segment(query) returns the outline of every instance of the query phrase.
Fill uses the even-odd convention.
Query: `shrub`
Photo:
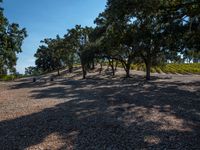
[[[13,80],[17,77],[14,75],[0,75],[0,80],[7,81]]]

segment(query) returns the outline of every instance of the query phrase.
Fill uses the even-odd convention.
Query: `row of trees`
[[[79,61],[82,67],[83,74],[83,78],[85,78],[88,69],[92,69],[96,63],[99,63],[105,60],[110,64],[114,76],[117,62],[121,63],[126,73],[126,77],[130,77],[130,68],[132,63],[144,63],[146,66],[146,79],[150,81],[150,70],[153,65],[157,65],[165,62],[168,60],[175,61],[181,54],[189,58],[192,57],[196,59],[200,59],[200,4],[198,0],[173,0],[175,1],[167,0],[144,0],[140,1],[136,0],[108,0],[105,11],[99,14],[99,15],[95,20],[96,27],[95,28],[76,26],[68,31],[66,35],[61,39],[58,35],[56,39],[46,39],[42,41],[43,45],[39,47],[35,55],[37,68],[46,71],[58,70],[58,75],[60,68],[68,66],[70,71],[72,71],[73,63]]]
[[[8,20],[4,15],[3,12],[3,8],[1,7],[2,1],[3,0],[0,0],[0,75],[5,74],[7,74],[8,70],[11,73],[16,73],[16,69],[17,55],[18,53],[22,52],[21,46],[24,39],[27,35],[25,28],[21,29],[18,24],[14,23],[10,24]]]
[[[79,25],[77,25],[72,29],[68,30],[67,34],[62,38],[61,39],[58,35],[55,39],[45,39],[41,42],[42,44],[38,49],[35,55],[36,59],[36,65],[38,69],[38,70],[42,70],[42,72],[47,72],[57,70],[58,72],[58,76],[60,73],[60,69],[67,66],[69,70],[69,72],[72,72],[74,63],[81,63],[82,68],[83,72],[83,76],[85,79],[86,73],[86,69],[92,61],[94,68],[94,59],[95,59],[93,51],[89,45],[92,44],[92,33],[94,29],[90,27],[86,27],[84,28]]]

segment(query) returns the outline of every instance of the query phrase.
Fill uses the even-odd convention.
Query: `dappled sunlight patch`
[[[122,83],[124,84],[117,83],[119,84],[114,84],[108,85],[104,84],[106,85],[101,85],[95,88],[96,89],[110,88],[124,88],[129,87],[134,85],[132,84],[128,84]]]
[[[28,147],[28,148],[25,149],[29,150],[44,149],[55,150],[64,148],[68,150],[72,150],[74,147],[74,141],[76,138],[78,134],[78,132],[74,131],[70,132],[64,139],[63,137],[58,134],[60,133],[53,133],[44,138],[43,141],[40,143],[36,145]]]
[[[65,136],[67,137],[63,137],[63,141],[65,141],[65,145],[61,148],[63,149],[70,150],[74,150],[75,146],[75,143],[78,137],[79,133],[79,132],[75,130],[70,132]]]
[[[135,123],[138,125],[141,125],[147,123],[154,125],[153,124],[157,125],[156,130],[175,130],[183,132],[186,131],[192,131],[192,126],[194,125],[190,122],[180,118],[173,114],[172,115],[171,105],[159,106],[156,105],[152,107],[154,108],[147,108],[143,106],[136,106],[132,105],[132,107],[127,104],[125,104],[120,107],[110,107],[112,114],[116,114],[120,112],[121,110],[121,116],[117,118],[127,126],[129,126]]]
[[[173,130],[185,132],[186,131],[193,131],[191,127],[188,125],[192,125],[192,123],[185,123],[185,120],[179,118],[173,115],[164,116],[163,114],[162,118],[163,117],[161,120],[162,124],[159,128],[159,130],[168,130],[166,131],[172,130],[173,132]]]
[[[82,100],[78,102],[78,104],[89,103],[93,103],[97,100]]]
[[[145,142],[151,145],[156,145],[160,143],[161,141],[159,137],[153,135],[149,135],[144,137],[144,142]]]
[[[75,97],[77,94],[68,93],[67,96],[70,97]]]
[[[180,86],[176,87],[180,90],[183,90],[192,92],[198,92],[200,88],[194,86],[190,86],[184,85],[185,86]],[[194,94],[195,94],[196,93],[194,93]]]
[[[75,113],[77,117],[77,118],[82,119],[95,115],[99,112],[98,111],[97,109],[85,109],[77,111]]]

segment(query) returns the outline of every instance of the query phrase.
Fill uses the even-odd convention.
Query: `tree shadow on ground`
[[[110,76],[104,75],[106,76],[100,75],[103,77],[99,77],[99,75],[89,75],[85,78],[87,79],[78,80],[74,80],[70,79],[81,75],[77,75],[77,74],[69,78],[63,77],[62,78],[60,77],[54,78],[54,81],[50,81],[50,79],[47,79],[45,82],[42,77],[41,79],[36,81],[37,82],[33,82],[33,78],[21,79],[17,81],[14,82],[17,83],[10,87],[10,89],[15,89],[30,88],[34,88],[51,86],[56,85],[65,85],[69,83],[69,82],[73,82],[83,86],[86,85],[92,84],[95,85],[100,85],[105,83],[110,84],[108,83],[113,84],[113,80],[115,83],[119,83],[116,81],[120,81],[124,80],[125,84],[127,82],[131,82],[131,84],[136,83],[143,84],[149,82],[145,80],[145,77],[138,75],[131,76],[130,78],[123,77],[119,76]],[[161,79],[166,80],[171,78],[169,77],[162,77],[152,76],[151,81],[155,81]]]
[[[3,149],[25,149],[40,144],[51,134],[57,134],[64,142],[58,149],[135,149],[143,149],[147,148],[156,149],[196,149],[200,148],[200,99],[199,90],[200,82],[192,83],[188,84],[179,82],[170,83],[172,82],[140,82],[133,80],[76,80],[62,81],[58,82],[53,85],[37,89],[33,88],[31,92],[31,98],[38,100],[43,100],[47,98],[63,99],[63,102],[51,108],[47,108],[39,112],[24,116],[15,119],[2,121],[0,123],[0,147]],[[23,86],[17,86],[13,88],[35,87],[24,82]],[[192,85],[194,89],[188,90]]]

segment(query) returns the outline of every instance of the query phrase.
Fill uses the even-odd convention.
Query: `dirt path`
[[[32,83],[30,78],[14,82],[6,83],[0,83],[0,148],[4,150],[11,149],[84,149],[111,149],[115,150],[122,149],[183,149],[200,149],[200,76],[182,75],[159,75],[154,74],[153,80],[149,82],[143,80],[142,72],[136,72],[133,78],[129,79],[118,78],[121,75],[119,71],[117,78],[109,79],[105,79],[99,78],[91,79],[92,73],[88,75],[90,79],[84,80],[79,80],[80,77],[69,79],[57,79],[52,82],[40,82]]]

